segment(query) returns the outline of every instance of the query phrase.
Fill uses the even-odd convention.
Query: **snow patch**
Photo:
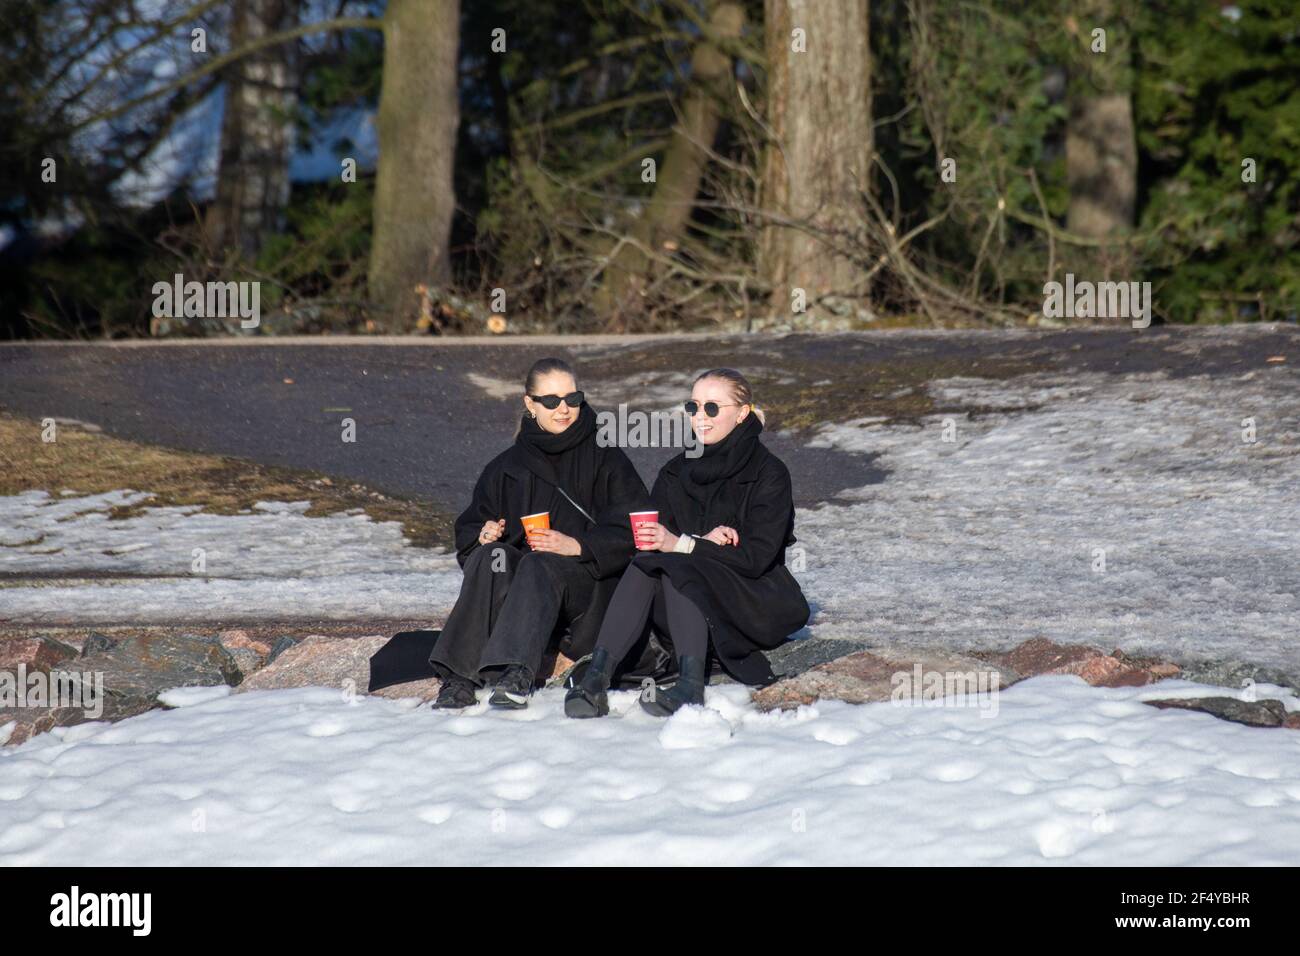
[[[842,495],[848,502],[798,511],[795,530],[808,567],[796,573],[810,601],[819,607],[812,633],[888,645],[944,645],[955,650],[1009,646],[1037,635],[1171,657],[1229,657],[1263,665],[1300,668],[1294,633],[1300,606],[1300,375],[1282,369],[1234,379],[1168,379],[1160,375],[1044,374],[1003,381],[952,379],[933,384],[937,399],[1004,411],[972,415],[934,415],[913,426],[867,420],[824,426],[812,444],[880,455],[872,464],[887,471],[885,480]],[[1244,419],[1254,418],[1257,441],[1243,442]]]
[[[552,864],[927,864],[1238,865],[1295,864],[1300,840],[1300,735],[1284,730],[1248,728],[1199,714],[1144,706],[1154,688],[1097,689],[1067,677],[1043,677],[1003,690],[997,718],[984,718],[979,708],[923,708],[830,702],[784,714],[760,714],[743,701],[744,689],[710,687],[706,707],[689,707],[663,722],[641,712],[634,691],[617,694],[624,716],[579,722],[563,717],[563,689],[543,690],[530,703],[529,720],[483,707],[455,715],[364,696],[345,702],[334,689],[308,688],[214,697],[177,710],[155,711],[118,723],[59,728],[0,753],[0,865],[46,865],[73,858],[87,865]],[[1179,697],[1215,690],[1175,680],[1161,690]]]
[[[181,687],[169,689],[159,694],[157,698],[160,703],[169,708],[179,708],[196,706],[228,696],[232,691],[232,687],[225,685],[198,687]]]
[[[459,591],[461,572],[453,554],[410,547],[398,522],[375,522],[362,512],[307,518],[308,502],[259,502],[249,514],[210,515],[195,507],[145,507],[140,515],[110,520],[112,508],[138,505],[151,497],[143,492],[123,490],[101,494],[53,497],[36,491],[0,498],[0,572],[18,579],[1,590],[5,618],[15,622],[53,624],[120,620],[157,624],[212,620],[245,621],[307,619],[345,620],[367,617],[437,617],[448,612]]]

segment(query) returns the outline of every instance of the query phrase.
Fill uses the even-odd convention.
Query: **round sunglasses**
[[[584,403],[584,393],[580,391],[575,391],[564,396],[552,395],[530,395],[529,397],[543,405],[548,410],[556,410],[562,401],[571,408],[577,408]]]
[[[711,401],[703,403],[703,408],[706,416],[712,418],[718,416],[721,407],[737,407],[745,403],[729,403],[721,404]],[[694,400],[689,400],[684,403],[684,409],[689,416],[695,416],[702,405]]]

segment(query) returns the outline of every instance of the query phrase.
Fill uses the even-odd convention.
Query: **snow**
[[[122,721],[61,728],[0,753],[0,865],[42,865],[76,860],[83,865],[313,864],[1003,864],[1280,865],[1300,863],[1300,733],[1242,727],[1193,712],[1151,709],[1142,699],[1222,692],[1177,681],[1149,688],[1095,689],[1072,677],[1041,677],[1001,690],[993,717],[985,707],[820,704],[785,713],[759,714],[738,686],[710,687],[705,708],[688,708],[665,722],[642,713],[634,692],[616,693],[611,718],[576,722],[562,716],[562,690],[543,691],[525,711],[491,711],[484,701],[460,714],[320,688],[230,694]]]
[[[227,696],[231,693],[232,689],[229,685],[218,685],[214,686],[172,688],[163,692],[158,695],[159,702],[168,708],[178,708],[191,706]]]
[[[35,491],[0,499],[0,573],[16,577],[0,586],[0,620],[50,624],[119,621],[142,623],[420,617],[437,618],[449,611],[459,590],[460,572],[453,554],[409,546],[397,522],[375,522],[362,512],[307,518],[308,502],[259,503],[250,514],[210,515],[194,507],[149,507],[139,516],[111,520],[109,510],[148,500],[146,493],[131,491],[54,497]],[[202,550],[203,571],[193,571],[196,550]]]
[[[1093,689],[1074,677],[1037,677],[962,706],[821,703],[786,713],[759,714],[742,686],[709,687],[706,708],[690,708],[663,722],[642,713],[631,691],[613,695],[609,720],[565,720],[560,689],[540,692],[527,710],[446,712],[326,688],[240,693],[224,688],[167,690],[161,710],[120,722],[61,727],[0,753],[0,863],[289,864],[531,863],[1256,865],[1300,863],[1300,733],[1235,725],[1200,713],[1146,707],[1147,698],[1235,693],[1177,680],[1143,688]],[[815,443],[871,454],[887,477],[796,515],[796,572],[816,612],[812,634],[886,645],[1008,646],[1036,634],[1173,657],[1227,657],[1295,669],[1300,522],[1300,395],[1294,371],[1279,367],[1212,382],[1150,375],[1044,374],[1004,381],[953,379],[933,384],[939,402],[986,409],[904,425],[868,420],[822,427]],[[65,490],[0,498],[0,617],[27,622],[239,620],[405,616],[442,620],[461,583],[453,555],[410,547],[396,523],[375,523],[362,513],[307,518],[307,502],[262,504],[249,513],[223,517],[184,507],[150,507],[128,519],[109,519],[111,508],[148,503],[142,491],[85,495]],[[1253,692],[1300,710],[1291,690],[1259,684]],[[194,548],[205,549],[206,573],[191,573]],[[1246,418],[1254,418],[1255,443],[1241,440]]]
[[[934,414],[915,426],[864,421],[823,426],[815,444],[880,455],[872,464],[889,472],[883,483],[864,486],[837,503],[798,512],[795,530],[807,569],[796,574],[818,611],[812,630],[817,635],[886,644],[941,644],[954,649],[1008,647],[1035,635],[1184,659],[1225,657],[1300,670],[1295,628],[1300,618],[1300,375],[1278,367],[1227,379],[1167,378],[1160,375],[1044,374],[1004,381],[953,378],[933,385],[938,400],[1001,410],[975,416]],[[1255,419],[1255,443],[1243,442],[1243,419]],[[955,426],[955,441],[943,441],[946,418]]]

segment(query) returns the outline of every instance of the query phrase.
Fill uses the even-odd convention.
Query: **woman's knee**
[[[567,560],[565,556],[548,552],[527,551],[520,557],[516,571],[517,575],[544,577],[549,579],[554,577],[557,570],[556,562]]]
[[[628,596],[635,595],[639,597],[652,597],[658,599],[661,593],[660,580],[659,576],[648,573],[634,565],[630,564],[621,577],[615,590],[615,596],[621,593]]]
[[[488,562],[495,564],[499,561],[506,561],[517,560],[519,556],[518,550],[511,545],[502,543],[493,543],[479,546],[471,552],[466,562],[466,570]]]

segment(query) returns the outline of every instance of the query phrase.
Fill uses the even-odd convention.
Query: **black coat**
[[[596,521],[588,521],[548,480],[530,468],[529,456],[516,444],[489,461],[476,484],[471,502],[455,523],[455,541],[458,561],[463,568],[470,554],[481,545],[477,539],[485,521],[506,518],[506,526],[500,542],[529,550],[520,517],[544,511],[550,512],[550,526],[580,541],[583,552],[570,560],[580,561],[596,581],[593,598],[585,613],[573,621],[559,648],[566,656],[575,659],[593,650],[605,610],[621,575],[636,550],[628,514],[645,501],[646,487],[626,454],[616,446],[595,448],[596,478],[591,500],[584,500],[574,488],[564,488]]]
[[[764,685],[776,679],[762,651],[776,648],[806,624],[811,613],[800,587],[785,563],[785,548],[796,541],[793,532],[794,509],[789,469],[760,442],[745,466],[727,481],[726,490],[704,514],[682,485],[681,471],[687,460],[681,453],[663,466],[650,496],[659,513],[659,522],[675,534],[705,534],[720,524],[736,529],[740,545],[720,545],[698,538],[692,553],[640,552],[633,561],[642,570],[667,574],[675,587],[699,605],[709,623],[714,650],[727,672],[744,683]]]

